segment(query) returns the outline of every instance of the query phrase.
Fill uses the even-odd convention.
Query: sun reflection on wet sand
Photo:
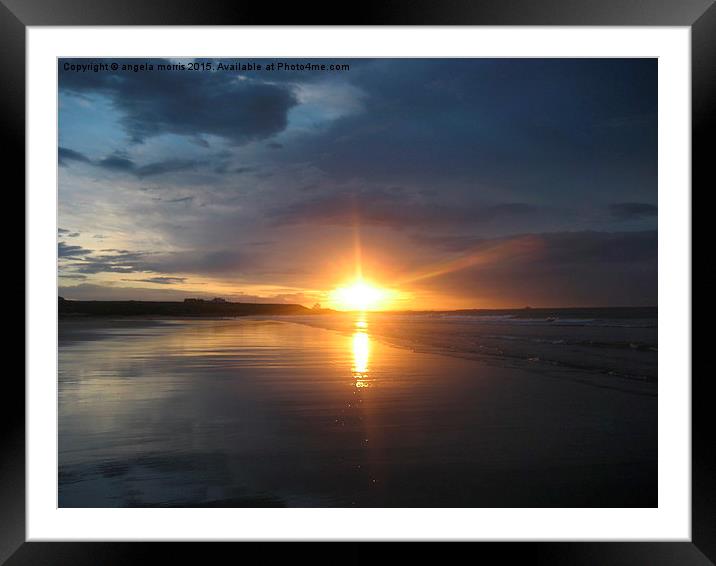
[[[367,321],[363,318],[359,318],[355,324],[356,330],[352,337],[352,343],[353,365],[351,369],[356,388],[364,388],[369,387],[372,381],[369,377],[370,340],[367,331]]]

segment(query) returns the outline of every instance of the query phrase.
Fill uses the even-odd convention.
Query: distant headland
[[[307,315],[320,313],[333,312],[329,309],[322,309],[318,305],[310,309],[298,304],[230,302],[220,298],[206,299],[188,298],[181,302],[177,301],[135,301],[131,300],[123,301],[88,301],[68,300],[58,296],[58,312],[60,317],[83,316],[143,316],[210,317],[225,317],[268,315]]]

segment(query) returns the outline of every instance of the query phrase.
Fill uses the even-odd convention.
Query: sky
[[[58,238],[59,294],[65,298],[91,300],[182,300],[187,297],[221,297],[234,301],[295,303],[336,307],[334,290],[360,278],[385,291],[382,309],[429,309],[657,305],[657,59],[528,59],[114,60],[59,59],[59,185]],[[327,70],[278,69],[278,63],[326,64]],[[70,69],[99,63],[120,65],[118,70]],[[260,71],[232,68],[235,63],[262,64]],[[187,70],[191,63],[204,63],[204,70]],[[124,63],[148,68],[121,70]],[[349,67],[331,71],[330,64]]]

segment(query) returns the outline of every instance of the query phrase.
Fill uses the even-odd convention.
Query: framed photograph
[[[8,379],[7,404],[0,489],[0,559],[10,564],[86,564],[165,559],[178,541],[184,554],[205,561],[217,548],[190,542],[339,542],[353,561],[367,560],[375,541],[477,541],[480,556],[554,564],[710,564],[716,562],[716,489],[704,377],[692,372],[691,301],[691,184],[705,182],[715,92],[716,10],[710,1],[485,3],[390,2],[364,6],[352,21],[251,7],[234,11],[211,4],[4,1],[0,8],[7,166],[24,178],[26,211],[26,381]],[[420,555],[445,559],[445,549],[420,546]],[[314,558],[328,547],[298,546]]]

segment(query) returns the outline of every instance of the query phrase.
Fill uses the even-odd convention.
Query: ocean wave
[[[616,320],[612,319],[584,318],[563,318],[557,317],[535,318],[520,318],[513,315],[458,315],[445,314],[435,317],[444,320],[452,320],[490,324],[502,324],[536,326],[592,326],[608,328],[610,327],[619,328],[657,328],[657,321],[652,319],[626,321],[621,319]]]
[[[456,356],[464,356],[489,360],[496,363],[500,360],[524,363],[530,367],[569,368],[608,376],[655,382],[658,375],[658,337],[655,319],[650,325],[641,320],[622,320],[591,318],[576,319],[572,317],[558,320],[541,318],[519,318],[513,313],[496,314],[448,313],[371,313],[364,324],[366,332],[395,346]],[[305,317],[305,323],[348,333],[353,331],[354,317]]]

